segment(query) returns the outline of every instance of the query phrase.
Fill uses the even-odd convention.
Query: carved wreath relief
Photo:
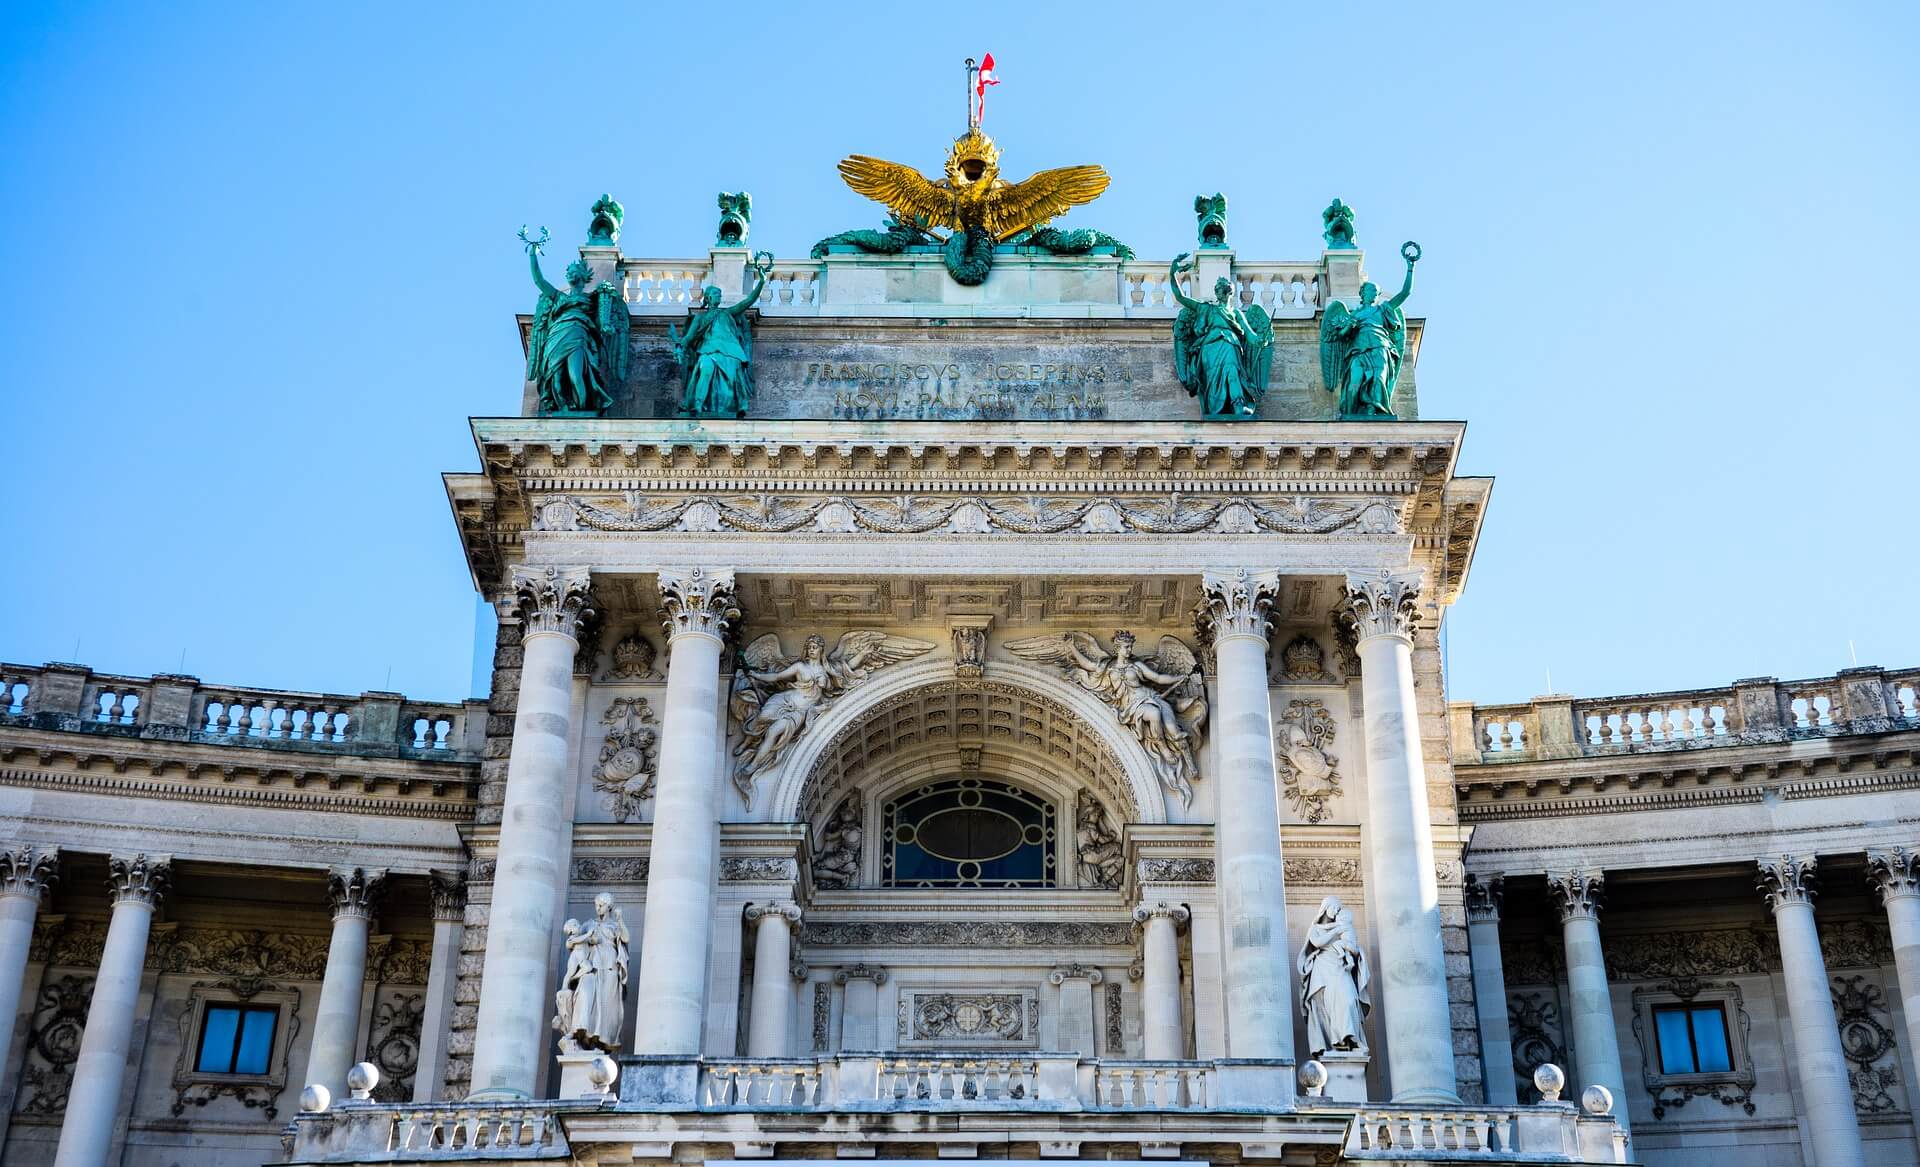
[[[64,1113],[94,987],[94,978],[68,975],[42,987],[36,999],[16,1108],[18,1114],[54,1117]]]
[[[1331,749],[1337,725],[1321,700],[1297,699],[1289,702],[1276,729],[1278,753],[1276,764],[1286,795],[1297,813],[1309,823],[1320,823],[1329,815],[1327,803],[1341,792],[1340,777],[1336,768],[1338,759]]]
[[[598,761],[591,774],[594,786],[605,796],[608,808],[618,822],[629,822],[638,816],[641,802],[653,797],[657,766],[658,735],[653,726],[654,718],[646,697],[614,698],[603,716],[602,723],[610,727],[603,742]]]

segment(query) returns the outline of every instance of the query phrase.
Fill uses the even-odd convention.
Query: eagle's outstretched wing
[[[837,164],[840,174],[851,189],[886,206],[904,222],[924,220],[927,225],[957,229],[961,226],[957,218],[951,193],[940,189],[911,167],[863,155],[852,155]]]
[[[1043,224],[1076,206],[1090,202],[1104,192],[1111,179],[1099,165],[1079,165],[1041,171],[1022,182],[1008,185],[992,192],[988,197],[986,227],[997,241],[1003,241],[1024,230]]]

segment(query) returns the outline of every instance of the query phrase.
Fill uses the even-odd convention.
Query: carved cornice
[[[1359,642],[1378,636],[1394,636],[1410,640],[1419,623],[1418,603],[1423,583],[1423,574],[1419,572],[1397,573],[1348,572],[1345,582],[1346,597],[1340,611],[1341,617],[1351,625]]]
[[[538,633],[552,633],[578,640],[582,625],[595,617],[591,593],[591,571],[583,567],[567,568],[548,566],[543,568],[516,567],[512,574],[515,603],[524,623],[523,636]]]
[[[1758,875],[1757,885],[1770,907],[1777,912],[1784,906],[1799,904],[1811,906],[1817,893],[1814,857],[1798,857],[1783,855],[1776,859],[1764,859],[1757,861]]]
[[[39,900],[46,887],[58,880],[58,848],[21,845],[0,850],[0,896],[12,896]]]
[[[385,869],[351,868],[334,868],[328,875],[328,894],[334,918],[350,917],[369,919],[383,891],[386,874]]]
[[[1550,872],[1547,876],[1548,890],[1563,923],[1574,918],[1597,919],[1604,893],[1604,875],[1599,872],[1584,872],[1576,869],[1559,872]]]
[[[683,634],[703,635],[724,640],[730,627],[742,617],[735,596],[735,578],[732,570],[694,568],[685,572],[660,574],[659,587],[663,600],[661,611],[663,628],[669,641]]]
[[[1896,898],[1920,896],[1920,854],[1897,846],[1884,850],[1872,849],[1867,852],[1867,859],[1870,883],[1878,890],[1884,902],[1889,903]]]
[[[1503,904],[1504,890],[1504,878],[1496,875],[1484,880],[1469,872],[1465,877],[1464,890],[1466,911],[1470,920],[1476,919],[1498,922]]]
[[[1254,637],[1265,643],[1270,624],[1268,614],[1279,590],[1278,574],[1273,571],[1251,571],[1240,567],[1231,572],[1208,571],[1202,575],[1203,597],[1194,617],[1196,630],[1202,639],[1216,643],[1234,637]]]
[[[1090,984],[1097,985],[1105,980],[1105,973],[1097,968],[1077,963],[1054,966],[1049,975],[1049,982],[1057,987],[1069,979],[1087,980]]]
[[[467,885],[464,871],[429,871],[429,889],[432,917],[436,920],[463,921],[467,902]]]
[[[786,921],[789,927],[797,926],[802,920],[802,909],[796,904],[790,901],[779,901],[767,903],[748,903],[743,910],[744,919],[749,923],[756,924],[765,919],[777,919]]]
[[[124,902],[138,903],[151,908],[157,907],[171,880],[171,856],[139,854],[109,857],[108,887],[112,904],[118,905]]]

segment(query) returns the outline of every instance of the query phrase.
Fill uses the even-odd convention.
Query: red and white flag
[[[976,105],[975,120],[976,124],[984,118],[984,100],[987,87],[1001,84],[994,74],[995,64],[992,53],[987,53],[983,57],[976,79],[975,91]]]

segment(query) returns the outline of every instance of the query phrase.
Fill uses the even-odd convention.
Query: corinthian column
[[[332,907],[332,932],[310,1047],[306,1081],[326,1088],[333,1099],[345,1099],[347,1072],[355,1062],[373,908],[386,873],[382,870],[343,868],[329,872],[328,889]]]
[[[110,857],[108,884],[112,900],[112,911],[70,1089],[55,1161],[56,1167],[105,1167],[116,1123],[152,918],[170,876],[169,857],[140,854]]]
[[[1888,919],[1891,945],[1894,951],[1898,988],[1908,1035],[1908,1050],[1920,1050],[1920,855],[1901,846],[1885,850],[1871,850],[1867,853],[1871,881],[1880,893]]]
[[[1497,875],[1484,882],[1469,873],[1465,886],[1469,941],[1477,1015],[1482,1047],[1487,1102],[1492,1105],[1515,1105],[1517,1097],[1499,925],[1503,896],[1503,879]]]
[[[755,927],[755,969],[750,1007],[747,1055],[753,1057],[785,1057],[790,1032],[793,991],[790,969],[792,962],[792,929],[801,919],[801,909],[790,901],[767,904],[748,904],[744,911],[745,919]]]
[[[57,879],[58,849],[24,845],[0,850],[0,1056],[9,1059],[2,1064],[13,1067],[10,1042],[21,998],[36,917],[45,888]]]
[[[1791,1025],[1795,1041],[1795,1067],[1817,1167],[1861,1167],[1865,1160],[1849,1077],[1814,915],[1815,860],[1784,855],[1778,859],[1758,861],[1759,886],[1774,914]]]
[[[1457,1103],[1449,1005],[1429,809],[1412,670],[1412,635],[1416,625],[1420,574],[1348,573],[1344,616],[1355,628],[1363,688],[1368,807],[1365,836],[1371,873],[1367,899],[1375,915],[1390,1086],[1394,1103]]]
[[[1186,1045],[1180,997],[1180,964],[1178,932],[1191,917],[1185,906],[1161,902],[1153,905],[1141,904],[1133,913],[1134,921],[1142,928],[1141,1001],[1143,1020],[1143,1057],[1154,1060],[1175,1060],[1185,1057]]]
[[[697,570],[660,576],[663,624],[669,644],[670,659],[662,729],[637,1004],[636,1054],[693,1056],[699,1053],[704,1019],[706,970],[717,875],[717,770],[722,742],[719,681],[719,659],[728,627],[741,616],[735,604],[733,572]]]
[[[1215,661],[1213,730],[1216,746],[1217,845],[1220,864],[1218,885],[1226,930],[1223,978],[1226,1002],[1228,1055],[1234,1058],[1289,1059],[1293,1056],[1293,1022],[1290,1004],[1291,956],[1288,944],[1267,659],[1268,611],[1278,588],[1277,574],[1244,570],[1205,573],[1204,594],[1196,620],[1204,639],[1211,639]]]
[[[1598,915],[1605,877],[1599,872],[1568,871],[1548,874],[1548,887],[1562,921],[1570,1002],[1575,1084],[1582,1089],[1593,1084],[1606,1087],[1616,1099],[1626,1099],[1616,1028],[1598,924]],[[1628,1126],[1624,1105],[1616,1109],[1615,1117],[1624,1130]]]
[[[568,772],[573,662],[582,625],[593,617],[588,568],[515,568],[512,580],[523,621],[522,670],[503,808],[477,1018],[471,1082],[473,1097],[494,1100],[532,1097],[544,1053],[548,1007],[546,988],[555,949],[555,915],[565,876],[559,864],[569,826],[563,819]]]

